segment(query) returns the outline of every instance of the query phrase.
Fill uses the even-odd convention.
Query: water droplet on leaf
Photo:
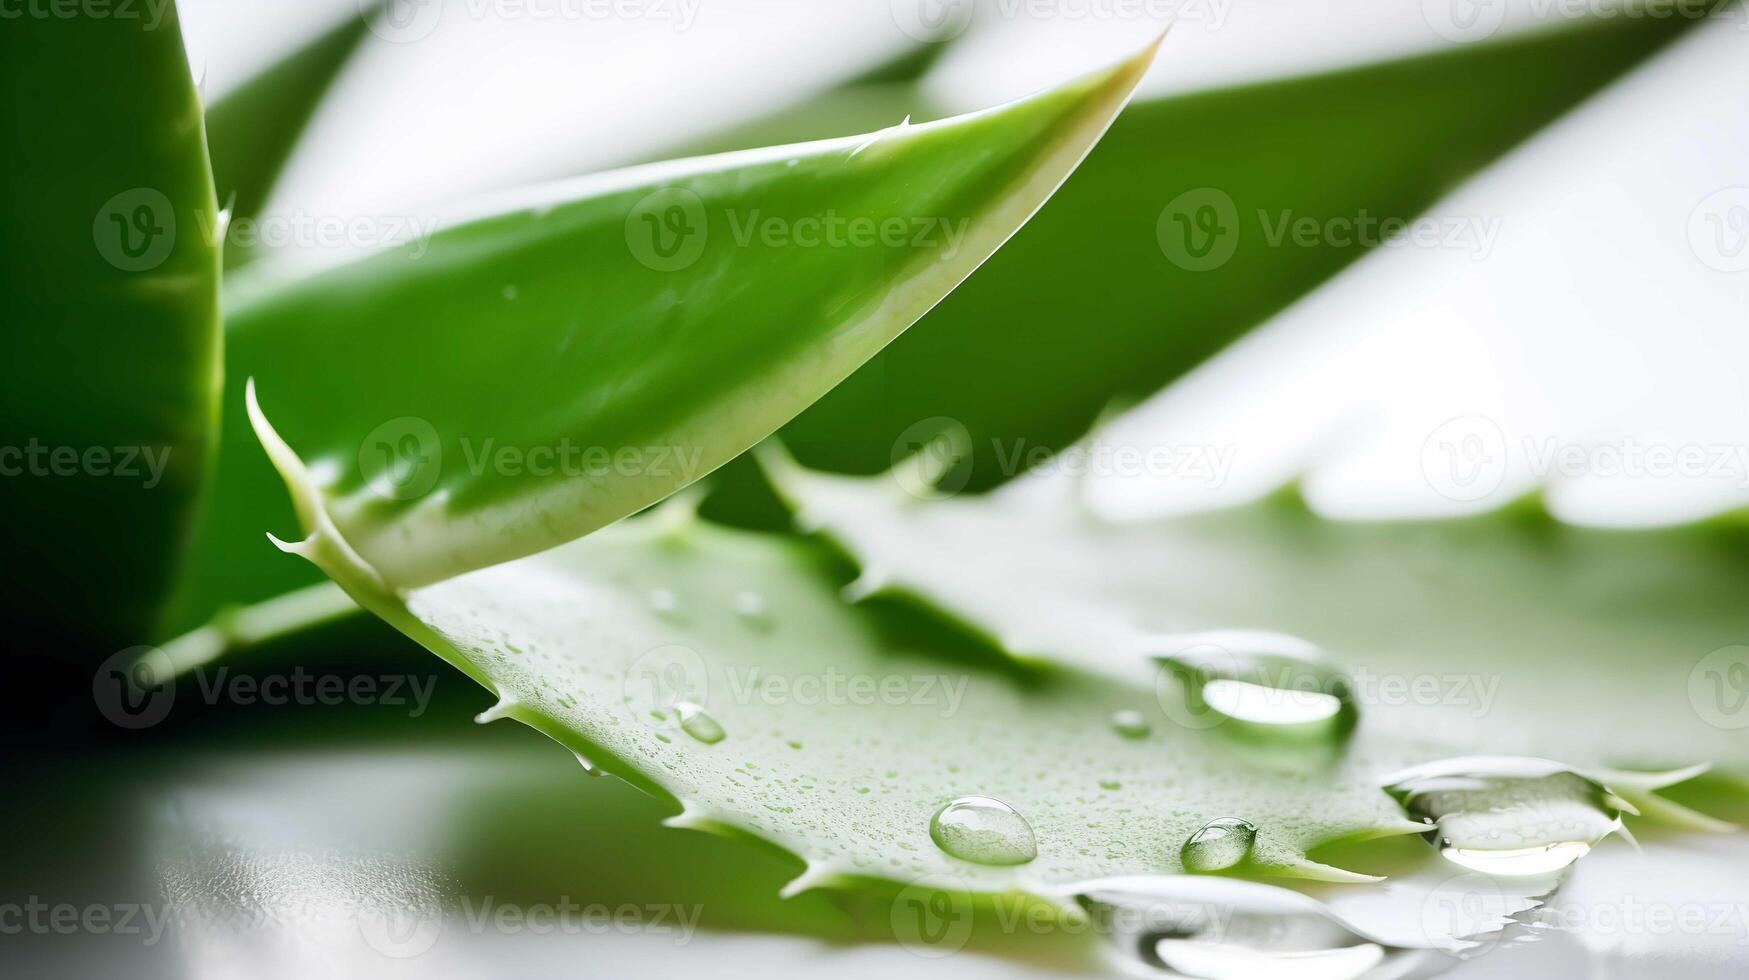
[[[1131,876],[1096,880],[1073,886],[1068,890],[1093,919],[1094,931],[1110,938],[1110,949],[1126,972],[1203,980],[1246,980],[1264,977],[1279,980],[1370,980],[1414,975],[1447,959],[1435,951],[1393,946],[1359,933],[1316,898],[1276,886],[1228,878],[1189,876]]]
[[[1114,712],[1110,718],[1110,724],[1114,731],[1127,738],[1136,739],[1144,738],[1150,733],[1151,729],[1145,717],[1139,712],[1134,710],[1125,709]]]
[[[1432,824],[1427,836],[1448,860],[1475,871],[1502,876],[1546,875],[1565,869],[1611,833],[1623,832],[1622,814],[1635,812],[1632,806],[1596,780],[1548,760],[1517,757],[1466,757],[1425,764],[1391,776],[1384,787],[1412,816]]]
[[[931,821],[930,834],[935,843],[947,854],[976,863],[990,865],[1015,865],[1029,862],[1037,856],[1036,840],[1030,824],[1008,804],[988,797],[968,796],[955,799],[937,812]]]
[[[770,630],[774,624],[765,598],[759,593],[749,590],[744,590],[736,593],[733,599],[733,608],[736,616],[750,627],[763,631]]]
[[[1257,827],[1244,819],[1224,817],[1211,821],[1189,837],[1181,849],[1181,860],[1187,870],[1198,872],[1218,871],[1233,868],[1248,858],[1256,841]]]
[[[717,720],[702,707],[692,702],[682,701],[675,704],[674,709],[678,717],[681,729],[696,740],[706,744],[714,744],[721,741],[726,737],[726,733]]]
[[[1176,680],[1182,697],[1171,697],[1162,689],[1162,705],[1172,717],[1188,727],[1205,728],[1230,720],[1276,732],[1347,734],[1359,716],[1349,678],[1311,644],[1294,636],[1258,630],[1223,630],[1173,637],[1171,651],[1155,658]]]
[[[664,588],[658,588],[650,591],[646,597],[646,604],[651,611],[664,619],[678,622],[681,618],[679,597],[672,590]]]

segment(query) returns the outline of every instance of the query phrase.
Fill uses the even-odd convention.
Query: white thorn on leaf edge
[[[514,696],[506,694],[501,696],[499,700],[489,708],[477,714],[474,720],[479,724],[485,724],[510,716],[511,711],[520,704]]]
[[[829,866],[810,863],[804,871],[785,884],[779,891],[779,898],[789,898],[808,890],[827,884],[837,878],[837,870]]]

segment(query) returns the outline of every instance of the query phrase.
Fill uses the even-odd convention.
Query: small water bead
[[[1181,860],[1186,869],[1195,872],[1209,872],[1230,869],[1242,863],[1251,855],[1258,831],[1254,824],[1240,818],[1224,817],[1211,821],[1189,837],[1181,849]]]
[[[1124,708],[1113,713],[1110,718],[1110,724],[1113,730],[1125,738],[1140,739],[1147,737],[1151,731],[1150,725],[1140,712]]]
[[[1155,659],[1176,678],[1182,689],[1182,705],[1172,698],[1162,701],[1174,718],[1192,727],[1209,727],[1227,719],[1275,730],[1346,734],[1359,717],[1351,682],[1316,646],[1294,636],[1258,630],[1222,630],[1172,637],[1169,651]]]
[[[774,624],[767,602],[761,594],[750,590],[744,590],[736,593],[732,600],[734,613],[742,622],[759,631],[769,631]]]
[[[1385,788],[1412,816],[1432,825],[1427,837],[1447,860],[1472,870],[1499,876],[1545,875],[1564,870],[1611,833],[1623,832],[1622,815],[1635,810],[1598,781],[1549,760],[1517,757],[1463,757],[1417,766],[1388,778]]]
[[[974,863],[999,866],[1025,864],[1037,857],[1036,839],[1029,823],[1015,810],[1004,802],[989,797],[967,796],[955,799],[937,812],[931,820],[930,833],[935,843],[947,854]]]
[[[1430,975],[1448,960],[1437,951],[1392,946],[1357,932],[1318,899],[1280,887],[1230,878],[1144,875],[1102,879],[1073,886],[1068,890],[1094,921],[1094,931],[1109,938],[1113,953],[1126,973],[1198,980],[1365,980]]]
[[[672,590],[664,588],[658,588],[650,591],[646,597],[646,605],[651,611],[664,619],[671,621],[679,621],[681,617],[680,599]]]
[[[678,717],[681,729],[696,740],[706,744],[714,744],[722,741],[726,736],[724,729],[703,707],[693,702],[683,701],[675,703],[674,709]]]

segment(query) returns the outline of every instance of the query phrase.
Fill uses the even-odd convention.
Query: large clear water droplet
[[[1192,876],[1129,876],[1082,883],[1069,889],[1074,899],[1092,918],[1095,929],[1111,939],[1110,949],[1128,973],[1201,980],[1377,980],[1434,973],[1450,959],[1432,950],[1394,946],[1357,932],[1316,899],[1288,889],[1235,879]]]
[[[1245,820],[1233,817],[1224,817],[1211,821],[1188,838],[1181,850],[1181,860],[1187,870],[1198,872],[1218,871],[1232,868],[1244,862],[1249,856],[1255,843],[1257,832],[1256,826]]]
[[[1162,686],[1162,705],[1175,721],[1193,728],[1206,728],[1231,721],[1279,732],[1343,734],[1352,728],[1358,716],[1351,683],[1313,644],[1289,635],[1257,630],[1223,630],[1177,636],[1167,640],[1168,652],[1155,656],[1177,687],[1176,697]]]
[[[961,859],[985,865],[1015,865],[1030,862],[1037,856],[1036,840],[1030,824],[1015,810],[1004,802],[988,797],[969,796],[956,799],[934,814],[930,827],[931,838],[945,853]]]
[[[1634,812],[1632,806],[1595,780],[1549,760],[1515,757],[1464,757],[1419,766],[1391,776],[1384,787],[1411,815],[1431,825],[1427,836],[1452,863],[1490,875],[1511,876],[1547,875],[1565,869],[1611,833],[1624,832],[1622,814]]]
[[[714,744],[723,740],[726,736],[724,729],[701,705],[687,701],[676,702],[674,707],[681,729],[696,740],[706,744]]]

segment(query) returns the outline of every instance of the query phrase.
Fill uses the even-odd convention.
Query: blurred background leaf
[[[11,640],[44,672],[45,691],[85,690],[91,668],[105,655],[148,634],[173,576],[213,447],[220,379],[218,216],[197,95],[173,5],[162,5],[154,18],[32,17],[10,19],[0,38],[0,82],[13,96],[0,120],[0,251],[5,257],[4,293],[7,351],[0,359],[0,445],[8,446],[8,474],[0,480],[0,507],[8,516],[6,578],[0,597]],[[23,706],[32,713],[57,699],[50,694]]]

